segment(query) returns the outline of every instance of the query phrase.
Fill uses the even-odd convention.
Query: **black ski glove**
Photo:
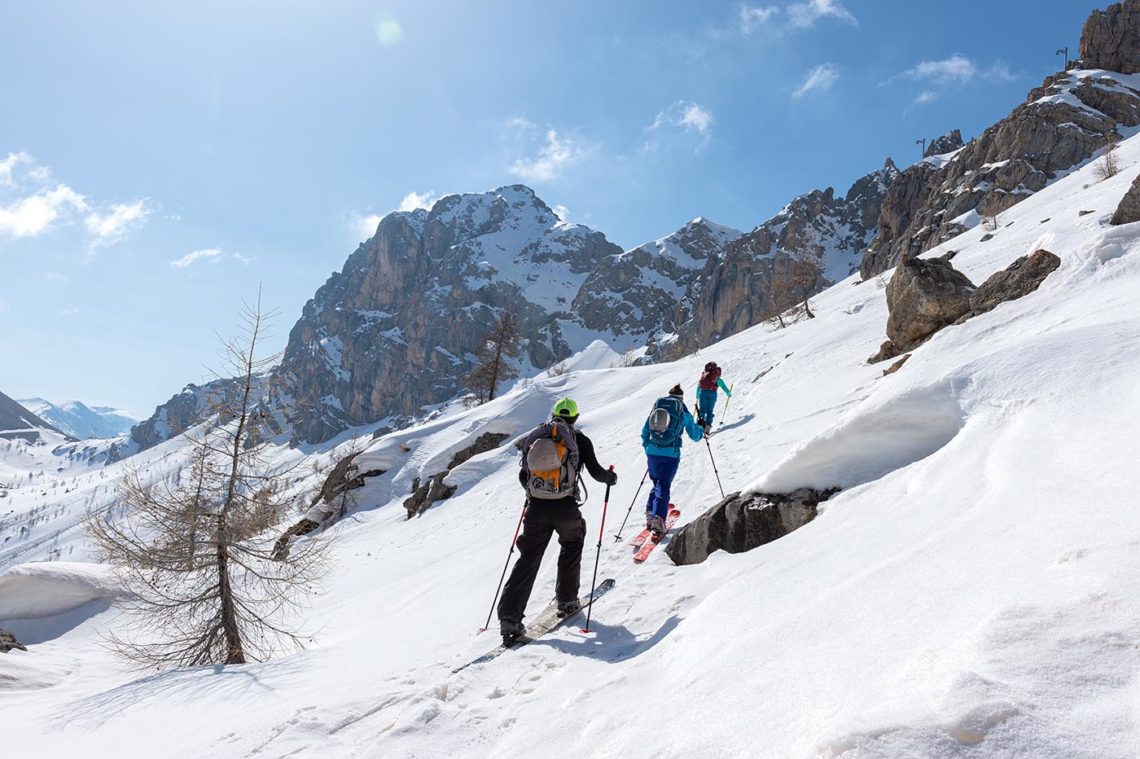
[[[616,471],[608,470],[608,478],[607,485],[613,487],[617,482],[617,475]]]

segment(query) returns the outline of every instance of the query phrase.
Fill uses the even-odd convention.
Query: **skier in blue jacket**
[[[694,441],[700,441],[704,434],[683,402],[683,389],[677,384],[669,392],[668,396],[658,399],[642,430],[641,436],[648,463],[648,472],[654,486],[650,492],[646,508],[646,525],[654,534],[654,539],[658,539],[665,533],[665,519],[668,513],[671,484],[678,469],[684,432]]]

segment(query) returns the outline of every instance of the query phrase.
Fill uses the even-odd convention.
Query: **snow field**
[[[673,364],[625,368],[586,368],[524,385],[490,403],[376,440],[362,456],[388,470],[356,494],[358,510],[326,532],[337,560],[309,614],[314,640],[309,651],[262,664],[137,676],[97,646],[97,628],[116,625],[115,611],[99,613],[20,653],[0,657],[0,703],[11,716],[8,741],[30,756],[152,756],[347,756],[360,757],[524,756],[539,748],[549,757],[1133,757],[1140,753],[1140,525],[1134,513],[1140,420],[1140,225],[1104,226],[1140,166],[1140,143],[1133,137],[1120,145],[1121,175],[1097,184],[1086,166],[1004,213],[993,240],[975,228],[941,246],[975,283],[1042,245],[1063,259],[1038,292],[937,334],[891,377],[864,363],[882,341],[887,309],[878,283],[842,281],[813,301],[819,317],[776,332],[758,326]],[[523,434],[564,394],[579,400],[582,428],[621,477],[609,503],[598,578],[615,577],[618,586],[595,609],[590,638],[569,627],[487,665],[449,672],[497,644],[492,632],[479,636],[523,501],[510,444],[463,463],[449,476],[459,493],[409,522],[400,506],[414,477],[431,475],[484,430]],[[660,549],[641,567],[612,538],[645,470],[638,433],[653,400],[680,381],[690,402],[701,365],[717,359],[736,392],[727,416],[721,398],[712,448],[726,490],[844,484],[815,521],[785,538],[742,555],[715,554],[698,567],[674,567]],[[707,450],[687,442],[672,498],[688,522],[719,499]],[[592,573],[604,487],[595,483],[584,511],[588,525],[582,584]],[[550,546],[530,603],[532,615],[551,597],[556,548]],[[40,680],[14,669],[35,660]]]

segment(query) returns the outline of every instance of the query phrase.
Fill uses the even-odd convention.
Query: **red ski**
[[[635,549],[639,548],[648,540],[651,531],[647,528],[645,528],[631,540],[630,546]],[[676,510],[674,504],[670,503],[669,508],[670,513]]]
[[[634,556],[635,563],[641,563],[646,560],[664,536],[655,540],[648,536]],[[680,511],[671,506],[666,519],[666,534],[672,529],[680,516]]]

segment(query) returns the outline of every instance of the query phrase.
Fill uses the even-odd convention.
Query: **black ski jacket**
[[[574,433],[578,448],[579,456],[579,465],[578,474],[580,479],[582,467],[586,468],[592,478],[601,483],[605,484],[611,482],[611,474],[609,470],[601,466],[597,459],[592,441],[586,435],[574,427]],[[573,496],[567,496],[566,498],[540,501],[545,504],[565,504],[578,505],[578,501]],[[524,465],[520,470],[518,475],[520,484],[526,489],[528,475]]]

